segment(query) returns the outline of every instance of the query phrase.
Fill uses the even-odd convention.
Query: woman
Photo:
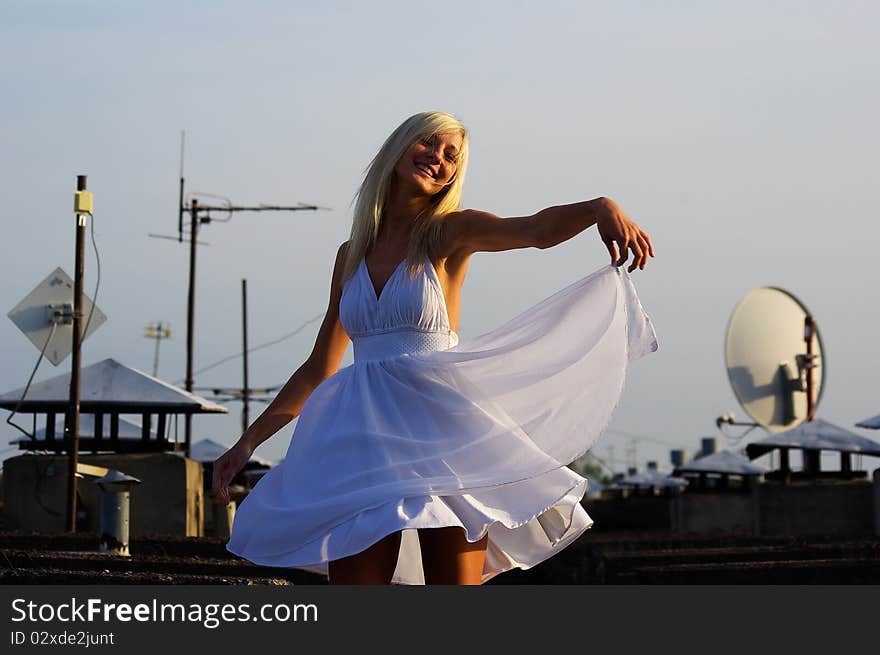
[[[446,113],[428,112],[411,116],[392,133],[369,166],[356,199],[351,236],[337,251],[328,309],[310,356],[238,442],[215,462],[213,486],[216,499],[229,503],[228,485],[260,443],[300,416],[285,461],[264,476],[239,507],[228,549],[259,564],[302,568],[328,573],[332,584],[426,583],[431,584],[479,584],[507,569],[531,567],[570,543],[593,523],[579,504],[587,482],[564,465],[584,453],[607,425],[619,396],[628,362],[657,347],[652,329],[621,266],[633,255],[629,273],[655,255],[649,236],[607,197],[546,209],[534,215],[503,219],[485,212],[459,209],[468,156],[468,133],[459,121]],[[492,333],[458,345],[461,290],[472,253],[531,247],[549,248],[596,224],[613,264],[559,292]],[[354,346],[354,365],[337,371],[350,339]]]

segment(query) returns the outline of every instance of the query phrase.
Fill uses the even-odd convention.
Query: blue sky
[[[350,229],[349,204],[367,163],[392,128],[413,112],[439,108],[457,114],[471,130],[472,152],[464,204],[510,217],[601,195],[613,197],[652,235],[658,256],[634,281],[659,334],[661,350],[634,367],[614,423],[594,451],[623,462],[628,434],[638,436],[637,460],[667,460],[669,447],[696,449],[700,437],[716,434],[714,418],[730,410],[743,417],[727,381],[723,357],[724,332],[732,307],[754,286],[780,285],[803,299],[818,321],[827,352],[827,380],[820,415],[843,426],[880,412],[874,370],[880,357],[876,267],[878,155],[878,47],[872,33],[880,11],[868,2],[705,3],[473,2],[183,3],[6,1],[0,8],[0,74],[6,94],[0,109],[0,172],[6,240],[1,304],[7,311],[56,266],[73,271],[72,193],[77,173],[86,173],[95,196],[95,228],[103,269],[98,303],[110,319],[83,347],[86,365],[108,357],[150,371],[154,344],[142,336],[149,321],[170,321],[175,337],[162,345],[160,376],[173,382],[184,377],[187,250],[175,242],[147,238],[147,233],[175,233],[180,130],[187,130],[187,189],[225,195],[238,203],[315,203],[332,209],[316,213],[243,215],[204,227],[198,267],[196,369],[236,352],[240,343],[240,279],[248,278],[251,344],[264,343],[289,332],[325,308],[333,253]],[[591,230],[551,250],[476,254],[465,286],[460,330],[464,339],[484,332],[607,261],[604,248]],[[316,329],[305,329],[300,335],[251,356],[251,381],[256,387],[283,382],[309,353]],[[23,386],[39,354],[10,321],[0,324],[4,357],[0,385],[3,392]],[[196,419],[196,434],[230,444],[238,437],[238,406],[228,416]],[[197,378],[199,386],[240,384],[240,363],[236,359]],[[292,433],[288,427],[260,448],[259,455],[281,458]],[[37,380],[66,372],[69,359],[57,369],[44,362]],[[94,255],[89,248],[85,289],[94,289]],[[16,436],[4,423],[0,435]]]

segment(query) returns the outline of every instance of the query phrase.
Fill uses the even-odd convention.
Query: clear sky
[[[84,365],[110,357],[142,370],[152,370],[153,342],[142,336],[149,321],[170,321],[175,335],[162,345],[159,376],[173,382],[185,377],[187,247],[146,235],[176,232],[180,130],[185,129],[187,189],[229,196],[235,203],[317,203],[330,211],[243,215],[204,227],[198,261],[196,370],[240,350],[240,280],[248,278],[251,345],[274,340],[325,310],[333,253],[349,233],[351,200],[366,165],[388,133],[411,113],[434,108],[457,114],[471,131],[471,160],[463,204],[507,216],[532,213],[544,207],[606,195],[616,199],[652,236],[658,257],[634,277],[642,302],[656,324],[661,350],[635,365],[613,424],[594,450],[624,466],[630,435],[638,436],[636,458],[667,461],[670,446],[696,450],[700,437],[718,434],[713,419],[728,410],[744,417],[726,379],[723,336],[732,307],[754,286],[779,285],[800,296],[816,317],[826,348],[827,385],[818,415],[845,427],[880,412],[876,247],[880,240],[877,193],[880,165],[877,4],[868,2],[538,2],[94,2],[7,0],[0,5],[0,180],[5,241],[0,306],[7,312],[57,265],[73,273],[74,223],[71,207],[76,173],[88,173],[103,275],[97,303],[110,318],[84,346]],[[593,229],[554,249],[475,254],[463,295],[462,338],[479,335],[608,261]],[[255,387],[283,383],[310,352],[317,323],[298,336],[252,355],[250,381]],[[3,352],[0,391],[24,386],[39,353],[7,318],[0,323]],[[230,444],[239,436],[239,405],[226,417],[197,417],[194,434]],[[241,385],[241,362],[235,359],[196,378],[196,385]],[[283,457],[292,431],[287,427],[257,451],[271,460]],[[37,381],[69,371],[70,358],[57,368],[44,361]],[[94,292],[95,260],[89,244],[85,290]],[[0,448],[17,433],[2,423]]]

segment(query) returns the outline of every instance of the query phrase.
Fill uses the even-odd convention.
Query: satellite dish
[[[759,425],[772,432],[778,432],[795,427],[809,418],[808,411],[815,412],[824,389],[825,375],[824,351],[819,333],[807,308],[791,293],[776,287],[763,287],[750,291],[734,309],[728,324],[725,346],[727,372],[733,391],[744,410]]]
[[[39,351],[45,350],[45,357],[56,366],[60,364],[72,350],[74,293],[74,281],[59,267],[50,274],[7,314],[14,324],[23,332]],[[83,341],[107,320],[106,315],[83,293],[82,316]],[[85,323],[91,313],[91,320],[86,327]]]

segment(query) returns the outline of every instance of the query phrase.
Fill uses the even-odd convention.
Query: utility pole
[[[194,198],[191,203],[190,214],[191,220],[189,275],[187,314],[187,350],[185,388],[189,392],[193,392],[193,357],[194,323],[195,285],[196,257],[196,247],[198,228],[198,201]],[[186,413],[185,418],[185,456],[189,457],[191,446],[192,413]],[[181,176],[181,185],[184,180]]]
[[[88,216],[92,214],[92,194],[87,191],[87,175],[78,175],[74,206],[76,221],[75,250],[74,296],[72,348],[72,361],[69,396],[69,406],[65,416],[65,436],[68,442],[68,498],[66,516],[66,530],[70,533],[76,533],[77,516],[77,477],[80,412],[80,383],[83,301],[83,287],[86,231]]]
[[[242,416],[242,433],[246,430],[249,424],[249,397],[250,393],[248,379],[248,342],[247,319],[247,283],[246,279],[242,279],[242,311],[243,357],[243,380],[242,399],[243,403]]]
[[[223,396],[222,401],[241,400],[243,404],[242,413],[242,434],[249,425],[249,405],[251,400],[262,402],[269,402],[272,397],[256,397],[255,394],[271,394],[279,387],[260,388],[254,389],[249,386],[248,341],[247,300],[247,280],[242,278],[242,331],[243,345],[242,350],[243,358],[243,386],[239,388],[219,388],[213,387],[196,389],[201,391],[210,390],[216,395]]]

